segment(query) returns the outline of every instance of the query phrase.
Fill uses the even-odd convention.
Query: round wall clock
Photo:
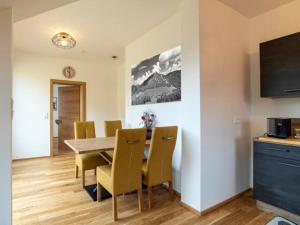
[[[66,66],[65,68],[64,66],[63,73],[64,77],[68,79],[70,79],[74,77],[75,77],[76,73],[75,69],[74,68],[70,66]]]

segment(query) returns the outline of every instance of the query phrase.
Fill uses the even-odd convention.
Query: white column
[[[12,56],[11,52],[12,48],[12,9],[0,9],[0,105],[0,173],[0,198],[1,202],[0,207],[0,224],[7,225],[12,224],[12,213],[11,180],[11,101],[12,79]]]
[[[182,145],[182,155],[181,178],[181,201],[200,212],[201,208],[201,151],[200,106],[200,52],[199,47],[200,43],[199,34],[199,5],[198,0],[187,0],[182,3],[181,20],[182,62],[182,99],[184,100],[182,103],[182,112],[181,114],[184,119],[182,123],[182,134],[183,138]]]

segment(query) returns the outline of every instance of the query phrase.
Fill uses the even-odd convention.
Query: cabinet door
[[[300,216],[300,161],[283,158],[275,157],[268,155],[258,153],[254,153],[254,195],[256,199],[270,204],[296,214]]]
[[[295,34],[291,35],[285,37],[263,43],[260,46],[260,53],[261,75],[261,97],[277,97],[296,96],[300,96],[300,33]]]

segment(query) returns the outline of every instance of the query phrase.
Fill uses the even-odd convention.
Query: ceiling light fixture
[[[56,47],[64,49],[70,49],[76,46],[76,41],[72,36],[65,32],[60,32],[53,36],[52,41],[52,42]]]

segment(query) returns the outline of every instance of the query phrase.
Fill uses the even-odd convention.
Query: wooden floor
[[[72,153],[74,152],[70,149],[59,149],[59,141],[58,137],[53,137],[53,151],[55,156],[56,156],[67,154]]]
[[[63,225],[80,224],[84,225],[89,224],[101,225],[106,224],[130,224],[134,225],[141,224],[200,225],[212,224],[217,225],[261,225],[265,224],[272,218],[272,214],[264,213],[256,209],[254,201],[249,193],[238,199],[207,215],[200,217],[196,214],[186,209],[181,206],[178,199],[174,201],[168,201],[169,197],[167,191],[161,187],[157,187],[153,190],[154,200],[152,210],[145,209],[142,213],[138,213],[137,196],[134,194],[118,197],[118,203],[119,221],[115,223],[112,221],[111,204],[111,200],[107,199],[100,203],[92,201],[85,191],[82,190],[80,179],[74,179],[74,154],[66,154],[57,157],[25,160],[17,161],[13,162],[13,225],[26,224],[31,225],[40,224]],[[92,170],[87,177],[87,184],[95,182]],[[144,207],[146,207],[146,192],[144,192]]]

